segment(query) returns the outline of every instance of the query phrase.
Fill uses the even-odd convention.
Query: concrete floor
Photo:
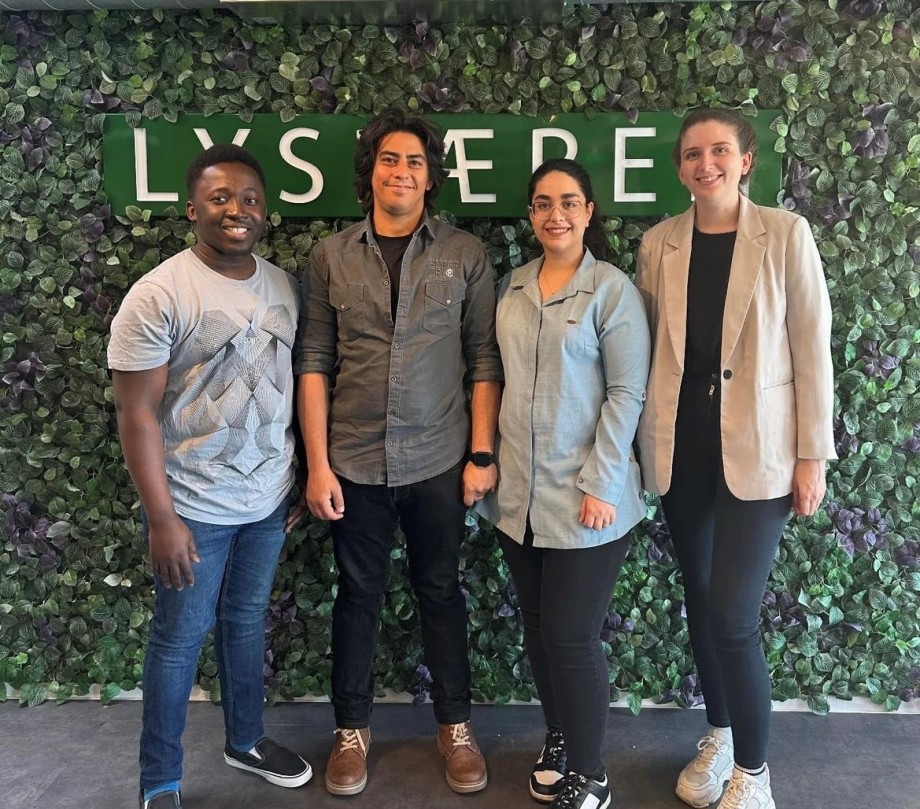
[[[329,704],[305,703],[275,705],[265,711],[268,735],[302,753],[314,767],[314,779],[301,789],[284,790],[222,763],[223,731],[221,710],[209,703],[192,702],[185,740],[186,764],[182,798],[186,809],[424,809],[460,807],[464,809],[537,809],[525,789],[529,771],[542,742],[543,727],[539,706],[474,706],[474,727],[489,764],[490,784],[481,794],[457,796],[447,788],[433,736],[434,723],[430,706],[378,705],[374,712],[369,785],[363,794],[339,799],[324,792],[322,774],[332,735],[332,712]],[[0,809],[134,809],[136,805],[136,757],[141,703],[123,702],[104,707],[93,701],[23,708],[8,701],[0,706]],[[770,760],[777,809],[920,809],[920,714],[832,714],[826,717],[784,712],[774,714]],[[674,709],[644,709],[637,718],[622,709],[610,711],[605,760],[614,788],[613,809],[680,809],[685,806],[673,794],[674,779],[682,766],[695,752],[694,745],[706,722],[703,712]]]

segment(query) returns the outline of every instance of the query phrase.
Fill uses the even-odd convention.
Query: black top
[[[402,261],[413,234],[395,237],[383,236],[375,233],[375,237],[388,270],[390,281],[391,303],[391,317],[395,321],[397,304],[400,286],[400,277]]]
[[[694,227],[687,293],[687,321],[684,366],[686,375],[697,376],[718,374],[720,367],[721,340],[724,309],[736,236],[736,232],[713,234],[702,233]]]

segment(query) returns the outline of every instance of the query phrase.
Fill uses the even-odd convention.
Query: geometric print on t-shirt
[[[175,415],[177,432],[183,434],[182,449],[188,458],[224,465],[246,476],[267,460],[284,452],[286,427],[281,416],[285,407],[285,390],[289,382],[290,361],[280,361],[279,350],[288,357],[294,340],[296,325],[288,308],[281,304],[254,310],[246,319],[237,312],[235,318],[222,311],[205,311],[183,347],[183,364],[190,368],[190,377],[186,379],[188,405]]]

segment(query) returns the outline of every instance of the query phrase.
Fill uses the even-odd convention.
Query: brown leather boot
[[[487,785],[487,772],[485,760],[476,742],[472,732],[471,723],[467,722],[455,724],[439,724],[437,742],[439,751],[444,758],[446,766],[445,773],[446,780],[451,789],[459,793],[470,793],[482,790]]]
[[[366,757],[371,738],[369,728],[353,729],[336,728],[335,732],[336,740],[327,762],[325,774],[325,784],[328,792],[335,795],[353,795],[359,793],[365,788],[367,781],[367,770]]]

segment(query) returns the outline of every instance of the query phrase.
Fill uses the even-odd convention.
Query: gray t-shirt
[[[292,486],[293,437],[291,427],[294,390],[291,357],[298,315],[299,295],[295,280],[279,268],[257,256],[254,276],[244,280],[227,279],[204,264],[190,248],[165,261],[138,281],[127,294],[112,324],[108,355],[109,368],[122,371],[148,370],[168,364],[168,381],[158,415],[165,446],[167,478],[177,513],[190,520],[223,525],[254,522],[272,514]]]

